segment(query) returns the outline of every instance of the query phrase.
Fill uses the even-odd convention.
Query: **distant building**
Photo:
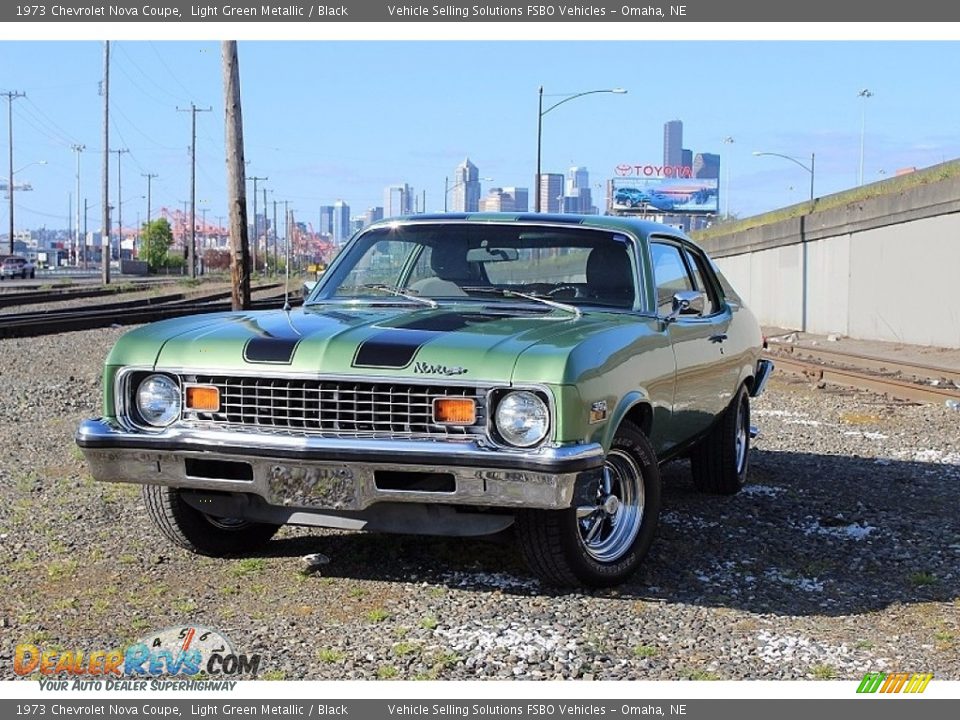
[[[665,123],[664,128],[663,153],[663,164],[666,166],[682,166],[683,160],[683,125],[681,120],[673,120]]]
[[[369,225],[383,219],[384,215],[384,207],[376,206],[367,209],[364,217],[365,225]]]
[[[555,173],[543,173],[540,177],[540,186],[538,190],[540,199],[540,207],[542,212],[555,213],[560,212],[562,199],[564,195],[564,175]]]
[[[586,167],[574,166],[568,169],[566,189],[562,211],[577,214],[590,214],[593,208],[591,191],[588,171]]]
[[[486,196],[479,201],[479,212],[528,212],[528,188],[509,187],[507,188],[491,188]]]
[[[504,187],[502,192],[512,198],[513,206],[511,211],[518,212],[529,212],[529,188],[515,187]]]
[[[718,154],[706,153],[699,153],[694,157],[693,164],[693,174],[695,178],[712,179],[719,179],[720,175],[720,157]]]
[[[693,164],[693,154],[691,150],[684,148],[681,153],[681,161],[680,165],[683,167],[690,168]]]
[[[333,222],[334,206],[320,206],[320,224],[318,230],[321,235],[332,236],[333,234]]]
[[[455,169],[450,191],[452,195],[451,207],[453,212],[478,212],[479,204],[481,193],[481,187],[479,179],[479,169],[466,157],[463,162]]]
[[[407,183],[388,186],[385,190],[383,212],[383,217],[386,218],[413,214],[414,198],[413,190]]]
[[[348,204],[341,200],[337,200],[334,204],[333,209],[333,226],[332,235],[333,241],[337,246],[343,243],[352,235],[350,219],[350,209]]]

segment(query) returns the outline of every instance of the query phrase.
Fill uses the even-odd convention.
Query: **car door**
[[[666,327],[674,353],[677,368],[670,433],[672,444],[681,444],[708,429],[716,416],[729,404],[732,394],[731,374],[736,372],[736,358],[727,358],[724,347],[732,315],[707,269],[705,258],[698,249],[678,238],[656,237],[651,239],[650,249],[656,287],[658,315],[663,319],[671,314],[674,294],[684,291],[697,291],[706,294],[703,314],[681,314]]]

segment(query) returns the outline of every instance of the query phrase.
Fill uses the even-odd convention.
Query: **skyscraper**
[[[682,166],[683,160],[683,125],[681,120],[673,120],[665,123],[664,128],[663,155],[663,162],[664,166],[671,166],[675,167]]]
[[[543,212],[552,213],[557,213],[561,211],[562,200],[564,193],[564,175],[556,173],[543,173],[540,177],[540,186],[538,190],[540,194],[540,207]]]
[[[345,242],[351,236],[350,213],[350,209],[348,204],[341,200],[337,200],[334,204],[333,209],[333,230],[332,235],[334,244],[339,245]]]
[[[478,212],[481,190],[479,179],[479,170],[467,157],[463,162],[455,168],[453,182],[451,187],[452,199],[451,207],[454,212]]]
[[[682,157],[681,162],[681,166],[688,168],[692,167],[693,161],[693,154],[691,150],[684,148],[681,153]]]
[[[566,190],[563,211],[580,214],[587,214],[591,212],[592,204],[592,196],[587,167],[573,166],[568,169]]]
[[[518,187],[507,187],[503,188],[503,193],[513,199],[510,211],[521,212],[528,212],[529,208],[529,192],[528,188]]]
[[[408,184],[405,183],[389,186],[385,190],[383,212],[383,217],[387,218],[396,216],[413,214],[413,190]]]
[[[384,209],[379,206],[375,206],[368,209],[365,214],[365,224],[369,225],[384,218]]]
[[[333,236],[333,222],[334,206],[320,206],[320,224],[318,230],[322,235]]]

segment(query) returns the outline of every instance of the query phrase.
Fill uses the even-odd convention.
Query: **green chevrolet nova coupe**
[[[600,216],[445,214],[396,219],[374,224],[352,238],[299,309],[198,315],[145,326],[125,334],[105,361],[103,417],[83,422],[76,436],[97,480],[142,484],[147,511],[169,541],[194,552],[218,556],[242,554],[262,546],[283,523],[382,532],[474,536],[498,533],[510,527],[532,570],[550,584],[604,586],[623,582],[641,563],[655,537],[660,507],[660,462],[690,456],[694,483],[705,492],[733,494],[744,484],[751,438],[749,399],[761,393],[773,365],[760,357],[762,338],[757,321],[702,250],[675,228],[647,222]]]

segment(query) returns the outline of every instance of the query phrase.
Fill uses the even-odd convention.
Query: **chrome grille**
[[[185,384],[215,385],[220,393],[221,410],[217,413],[184,411],[184,421],[190,424],[285,434],[339,437],[382,437],[468,439],[484,434],[486,422],[485,392],[479,388],[380,382],[359,382],[336,380],[196,375],[181,377]],[[472,426],[464,427],[434,424],[432,415],[434,398],[469,397],[477,402],[477,420]]]

